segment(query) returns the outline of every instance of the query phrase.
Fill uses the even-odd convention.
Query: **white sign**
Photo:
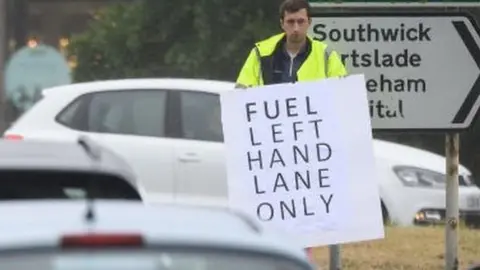
[[[229,202],[232,207],[243,211],[286,233],[305,247],[383,238],[383,225],[377,181],[374,172],[373,145],[364,76],[355,75],[340,79],[330,79],[317,82],[310,82],[264,86],[243,91],[227,92],[221,95],[222,118],[226,149]]]
[[[14,54],[9,61],[6,70],[5,87],[7,98],[22,112],[27,110],[41,98],[41,91],[46,88],[60,85],[69,84],[72,82],[69,65],[65,58],[59,51],[52,47],[45,45],[39,45],[33,48],[26,46],[21,49]]]
[[[470,127],[480,105],[480,67],[480,38],[474,21],[464,16],[457,16],[418,14],[399,15],[385,14],[367,15],[347,14],[326,14],[313,18],[310,33],[316,39],[324,41],[341,54],[351,74],[358,73],[365,74],[368,93],[372,127],[377,130],[440,130],[463,129]]]

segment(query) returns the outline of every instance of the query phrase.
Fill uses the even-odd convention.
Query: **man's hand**
[[[235,89],[246,89],[249,87],[242,84],[237,83],[235,86]]]

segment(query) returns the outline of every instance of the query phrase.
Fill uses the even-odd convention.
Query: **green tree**
[[[227,0],[177,0],[173,1],[161,0],[145,0],[127,4],[115,4],[99,11],[90,25],[87,31],[73,37],[69,49],[69,54],[76,56],[78,63],[74,73],[75,81],[84,81],[115,78],[144,77],[186,77],[234,80],[249,51],[256,40],[264,38],[279,30],[278,10],[279,0],[245,0],[241,1]]]

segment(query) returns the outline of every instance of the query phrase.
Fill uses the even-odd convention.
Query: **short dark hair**
[[[284,19],[285,12],[292,13],[298,12],[298,11],[302,9],[306,9],[307,13],[307,15],[310,19],[311,15],[311,8],[309,2],[306,0],[284,0],[280,6],[279,11],[280,19]]]

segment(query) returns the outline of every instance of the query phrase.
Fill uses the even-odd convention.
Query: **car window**
[[[471,186],[475,185],[475,180],[474,180],[472,175],[459,175],[459,185],[462,186]]]
[[[193,251],[191,250],[183,252],[178,247],[177,251],[150,250],[146,249],[142,250],[116,250],[103,252],[98,249],[94,252],[71,251],[67,253],[48,254],[29,254],[26,252],[15,254],[9,252],[9,256],[0,256],[0,265],[1,269],[15,270],[24,270],[28,269],[43,270],[108,270],[112,269],[133,270],[242,270],[246,269],[253,270],[312,270],[313,268],[305,262],[301,262],[284,257],[271,257],[258,254],[255,251],[248,254],[241,252],[230,253],[218,251],[217,252]]]
[[[219,95],[211,93],[194,92],[186,91],[181,91],[181,111],[182,133],[182,137],[185,139],[219,142],[223,142],[223,134],[221,120],[221,111]]]
[[[58,116],[57,120],[62,123],[64,124],[71,125],[74,121],[75,116],[78,115],[79,111],[81,108],[81,106],[83,99],[78,99],[69,105],[69,106],[65,111]]]
[[[5,200],[49,199],[83,199],[87,198],[102,199],[117,199],[140,200],[141,198],[138,190],[124,179],[113,175],[97,173],[68,171],[56,171],[16,170],[0,170],[0,176],[2,187],[0,190],[0,201]]]
[[[98,93],[93,96],[89,106],[89,116],[88,123],[89,131],[106,133],[127,134],[160,137],[164,137],[164,127],[166,96],[166,92],[159,90],[140,90],[136,91],[121,91]]]
[[[72,128],[84,131],[118,134],[146,136],[161,137],[165,137],[165,120],[167,92],[163,90],[124,90],[120,91],[108,91],[89,94],[81,97],[66,108],[56,117],[57,121]]]

